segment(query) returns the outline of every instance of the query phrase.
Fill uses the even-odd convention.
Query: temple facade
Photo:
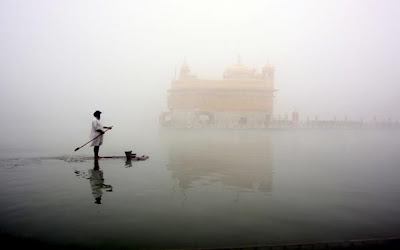
[[[259,73],[255,68],[250,68],[243,65],[238,57],[237,63],[227,68],[223,73],[223,78],[218,80],[210,80],[200,79],[191,74],[189,66],[186,62],[181,66],[179,77],[174,79],[168,92],[168,96],[167,103],[168,111],[160,113],[160,124],[164,127],[189,128],[263,128],[268,127],[272,118],[273,106],[274,80],[274,68],[269,65],[265,65]]]

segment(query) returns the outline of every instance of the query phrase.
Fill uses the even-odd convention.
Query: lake
[[[124,159],[100,159],[97,164],[92,160],[87,159],[92,149],[88,147],[83,154],[54,153],[50,156],[8,157],[4,154],[0,161],[0,222],[1,234],[8,239],[32,241],[65,246],[86,247],[181,248],[226,247],[288,243],[362,239],[400,236],[400,130],[311,129],[275,130],[209,130],[161,129],[155,131],[144,152],[138,149],[132,151],[150,156],[149,160],[128,162]],[[107,140],[99,153],[107,152]],[[111,149],[122,153],[126,149]]]

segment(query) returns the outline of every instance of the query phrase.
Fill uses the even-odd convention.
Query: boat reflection
[[[164,148],[166,156],[166,167],[172,174],[172,178],[177,181],[177,185],[183,190],[189,189],[195,185],[213,185],[219,183],[227,187],[233,188],[237,192],[257,192],[268,193],[272,191],[273,175],[273,166],[272,147],[266,132],[261,131],[218,130],[160,130],[161,144]]]

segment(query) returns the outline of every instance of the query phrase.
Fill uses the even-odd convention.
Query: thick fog
[[[241,55],[243,65],[259,68],[270,62],[275,68],[275,84],[274,115],[286,115],[297,109],[301,119],[318,116],[322,119],[344,119],[386,119],[399,120],[400,92],[400,28],[400,1],[211,1],[41,1],[0,0],[0,111],[1,115],[0,148],[5,156],[15,151],[36,148],[49,148],[66,155],[88,140],[93,111],[101,109],[103,125],[115,125],[107,140],[124,151],[133,145],[146,149],[157,131],[159,113],[166,110],[166,93],[172,79],[186,58],[192,72],[200,78],[220,79],[225,68],[235,63],[237,55]]]

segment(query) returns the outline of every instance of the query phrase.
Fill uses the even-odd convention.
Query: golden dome
[[[190,75],[190,69],[188,63],[185,61],[187,60],[185,60],[181,67],[180,71],[180,75],[181,77],[185,77]]]
[[[272,65],[268,64],[267,64],[261,69],[264,71],[274,71],[274,67]]]
[[[181,72],[182,70],[186,71],[190,71],[190,69],[188,64],[185,60],[181,67]]]
[[[242,64],[241,65],[240,58],[239,56],[238,59],[237,64],[231,66],[227,68],[226,69],[224,72],[224,78],[239,78],[254,77],[256,70],[255,68],[250,68]]]

